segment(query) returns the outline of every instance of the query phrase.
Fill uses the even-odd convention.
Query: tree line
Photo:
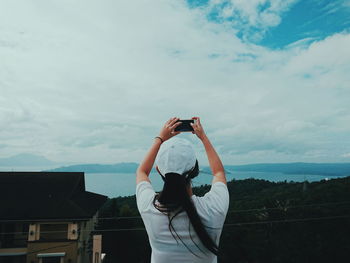
[[[317,182],[275,182],[253,179],[228,181],[228,187],[230,194],[230,205],[220,242],[220,254],[217,262],[257,263],[262,262],[344,262],[348,260],[350,248],[350,177],[340,178],[341,179],[324,180]],[[103,251],[106,255],[104,262],[150,262],[150,256],[151,252],[146,231],[142,230],[144,226],[137,210],[135,196],[111,198],[102,208],[99,214],[100,219],[96,229],[103,234]],[[202,196],[210,190],[210,185],[204,185],[193,189],[194,194]]]

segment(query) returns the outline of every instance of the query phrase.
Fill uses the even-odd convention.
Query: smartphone
[[[194,123],[194,120],[192,119],[190,120],[179,120],[176,122],[180,122],[182,123],[173,130],[177,132],[179,131],[180,132],[190,132],[194,131],[191,125],[191,123]]]

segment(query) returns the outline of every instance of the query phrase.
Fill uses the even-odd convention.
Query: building
[[[85,191],[84,173],[70,172],[0,172],[0,263],[99,263],[101,256],[101,235],[92,235],[97,220],[98,210],[107,200],[106,196]]]

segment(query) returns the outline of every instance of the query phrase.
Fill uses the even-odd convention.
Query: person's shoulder
[[[150,182],[146,181],[140,181],[136,186],[136,196],[137,206],[139,210],[140,213],[145,211],[148,210],[151,205],[153,205],[153,201],[155,196],[155,192]]]
[[[140,182],[136,184],[136,193],[137,195],[137,191],[140,189],[148,188],[152,188],[153,190],[153,188],[150,182],[148,181],[140,181]]]
[[[222,182],[216,182],[212,184],[210,190],[202,197],[205,199],[211,199],[208,197],[215,197],[220,198],[229,199],[229,192],[226,184]]]
[[[199,207],[207,211],[208,213],[213,214],[219,214],[226,215],[228,209],[229,203],[229,194],[228,189],[226,184],[222,182],[215,182],[211,187],[210,191],[208,191],[205,195],[201,197],[195,196],[193,198],[194,202],[198,204]]]

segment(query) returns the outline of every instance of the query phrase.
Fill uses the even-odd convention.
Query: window
[[[14,236],[15,228],[15,224],[13,223],[3,223],[5,224],[0,224],[0,248],[6,248],[13,247],[13,246],[15,239],[15,234]]]
[[[40,240],[54,240],[67,239],[68,231],[68,224],[41,224],[40,227]]]
[[[64,252],[59,252],[55,253],[41,253],[37,254],[37,256],[39,259],[39,263],[64,263],[64,258],[66,253]]]
[[[42,258],[42,263],[60,263],[61,261],[61,257],[49,257],[45,258]]]

